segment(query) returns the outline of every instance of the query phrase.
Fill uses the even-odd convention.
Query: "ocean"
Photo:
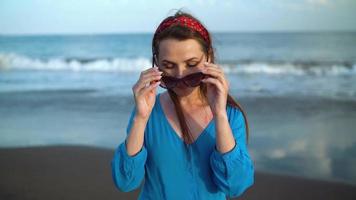
[[[220,33],[213,35],[213,41],[215,45],[217,62],[232,77],[230,81],[235,82],[233,90],[237,90],[242,96],[269,95],[291,95],[320,96],[329,98],[356,99],[356,86],[355,82],[356,66],[356,33]],[[151,34],[123,34],[121,35],[81,35],[49,36],[0,36],[0,57],[1,83],[0,92],[66,89],[94,89],[101,92],[131,94],[130,86],[135,82],[138,72],[151,67]]]
[[[250,135],[249,148],[258,170],[356,184],[356,129],[356,32],[291,32],[249,33],[213,33],[213,41],[216,52],[216,63],[224,69],[230,84],[230,92],[244,107],[248,117],[251,131]],[[133,105],[132,86],[137,81],[140,71],[151,67],[151,44],[152,34],[108,34],[106,35],[44,35],[22,36],[0,36],[0,147],[18,147],[56,145],[86,145],[112,149],[118,146],[124,140],[127,121]],[[159,92],[165,91],[160,88]]]

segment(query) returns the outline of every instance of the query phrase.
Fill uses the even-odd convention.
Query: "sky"
[[[259,32],[282,31],[356,31],[356,0],[204,0],[160,0],[54,0],[0,0],[0,34],[87,34],[110,33],[152,33],[164,18],[173,14],[178,9],[189,12],[199,19],[210,31],[219,32]]]

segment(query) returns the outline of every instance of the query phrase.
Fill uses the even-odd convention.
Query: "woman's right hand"
[[[148,119],[155,103],[156,91],[157,86],[161,83],[160,82],[162,72],[160,72],[156,66],[155,67],[142,71],[140,75],[139,79],[136,83],[132,88],[134,95],[136,107],[136,116],[146,119]]]

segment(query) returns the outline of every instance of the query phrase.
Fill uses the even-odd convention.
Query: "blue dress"
[[[240,109],[232,107],[229,104],[226,109],[230,124],[236,143],[235,147],[230,151],[223,154],[217,151],[216,147],[215,130],[215,120],[211,120],[207,126],[194,142],[186,149],[183,139],[179,137],[170,124],[163,111],[159,98],[159,94],[157,94],[155,103],[145,129],[144,134],[144,144],[141,150],[136,154],[132,156],[127,155],[125,140],[115,149],[113,157],[111,161],[112,177],[116,187],[121,191],[128,192],[137,189],[144,180],[144,184],[137,199],[142,200],[223,200],[227,197],[238,197],[248,188],[254,183],[254,166],[249,154],[246,144],[246,132],[244,118]],[[135,113],[135,106],[132,110],[126,131],[129,135]]]

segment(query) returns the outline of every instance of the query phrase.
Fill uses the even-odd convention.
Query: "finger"
[[[146,87],[139,91],[139,95],[144,95],[148,92],[156,88],[161,82],[159,80],[158,82],[151,84],[147,87]]]
[[[219,74],[221,75],[219,76],[225,77],[225,75],[223,71],[219,68],[211,67],[212,66],[208,66],[206,67],[202,70],[203,74],[205,72],[215,72]]]
[[[229,85],[228,81],[225,77],[225,75],[223,69],[219,66],[212,63],[210,63],[204,62],[206,63],[205,66],[206,66],[203,70],[203,74],[205,70],[206,71],[210,72],[213,71],[218,72],[216,73],[220,74],[220,78],[219,79],[228,89]]]
[[[207,68],[209,67],[206,68],[201,71],[205,74],[211,75],[215,77],[219,76],[223,76],[223,73],[217,70],[210,68],[212,67]]]
[[[157,72],[153,72],[148,74],[142,76],[142,77],[139,78],[138,83],[139,81],[138,85],[139,84],[142,82],[147,83],[147,80],[151,78],[152,77],[162,77],[162,73],[157,73],[159,72],[155,73]]]
[[[218,65],[213,63],[205,62],[204,65],[208,67],[212,67],[216,69],[221,69],[219,70],[223,69]]]
[[[220,81],[223,85],[227,85],[226,82],[227,82],[223,74],[218,71],[213,70],[210,68],[205,68],[207,69],[203,70],[203,73],[214,77]]]
[[[216,80],[218,79],[212,78],[205,78],[207,79],[203,79],[202,82],[206,83],[210,83],[216,86],[220,91],[224,91],[224,88],[220,81]]]
[[[151,71],[154,71],[154,68],[149,68],[143,71],[141,71],[141,75],[145,74]]]
[[[153,68],[148,71],[144,72],[141,73],[140,78],[144,78],[148,76],[159,74],[162,74],[163,72],[156,70],[154,70]]]
[[[213,64],[205,64],[205,68],[203,69],[210,69],[218,72],[224,74],[224,72],[222,68],[217,65]]]
[[[153,81],[158,81],[163,77],[160,75],[153,75],[140,79],[137,85],[138,89],[139,90],[146,86],[146,84],[150,84]]]
[[[140,77],[150,73],[153,72],[154,73],[155,72],[159,72],[158,68],[156,67],[153,67],[149,68],[145,70],[140,73]]]
[[[157,80],[161,78],[161,75],[150,75],[152,76],[148,76],[144,78],[140,77],[140,78],[135,84],[132,89],[135,93],[136,92],[141,89],[148,83],[149,83],[154,80]]]

